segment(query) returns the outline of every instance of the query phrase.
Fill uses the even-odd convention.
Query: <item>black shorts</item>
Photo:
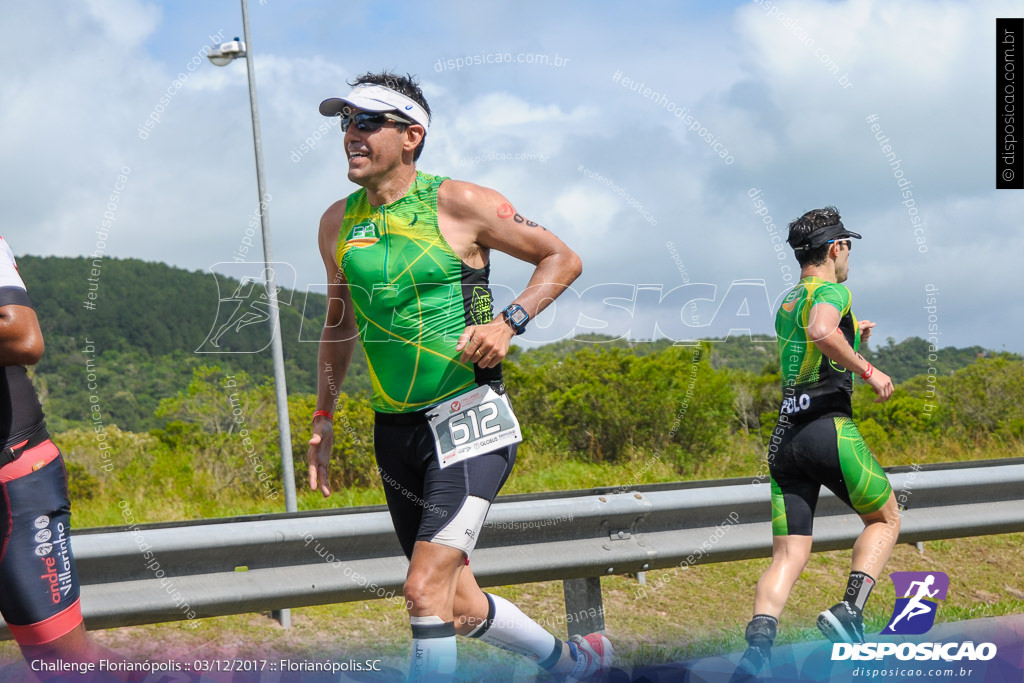
[[[804,424],[779,424],[775,429],[769,453],[772,496],[773,535],[812,535],[813,517],[821,487],[825,486],[859,514],[873,513],[883,507],[893,492],[886,475],[863,440],[853,420],[842,416],[825,416]]]
[[[0,524],[3,534],[0,546],[0,610],[14,638],[22,645],[41,645],[60,638],[76,628],[82,621],[79,597],[79,585],[70,543],[70,505],[67,489],[67,475],[60,452],[44,432],[41,443],[30,443],[17,459],[0,469]]]
[[[508,446],[440,468],[431,430],[425,416],[425,410],[416,413],[400,414],[377,413],[374,432],[376,460],[384,488],[388,507],[398,539],[407,557],[411,558],[415,541],[428,541],[460,549],[468,556],[475,546],[489,506],[506,481],[513,467],[518,445]]]

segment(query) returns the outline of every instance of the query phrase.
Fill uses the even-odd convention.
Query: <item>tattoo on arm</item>
[[[547,231],[547,229],[532,220],[526,219],[521,215],[519,213],[515,213],[513,217],[514,221],[521,224],[525,223],[526,226],[531,227],[538,227],[543,230]]]
[[[518,213],[515,213],[513,217],[514,221],[521,224],[524,223],[530,227],[540,227],[537,223],[530,220],[526,219]]]
[[[503,219],[512,218],[516,223],[523,224],[529,227],[538,227],[543,230],[547,231],[547,229],[532,220],[526,219],[520,214],[508,203],[503,203],[498,207],[497,212],[498,217]]]

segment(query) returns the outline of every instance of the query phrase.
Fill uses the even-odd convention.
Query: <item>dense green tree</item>
[[[543,430],[559,439],[571,453],[595,461],[613,461],[634,456],[642,451],[671,449],[682,460],[692,453],[713,454],[723,446],[723,436],[735,420],[732,391],[727,376],[710,368],[707,346],[683,347],[669,346],[658,352],[638,357],[624,348],[595,346],[583,348],[557,360],[526,356],[520,361],[507,362],[510,390],[516,410],[527,430]]]

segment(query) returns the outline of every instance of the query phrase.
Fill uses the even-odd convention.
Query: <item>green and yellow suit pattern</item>
[[[788,519],[786,513],[783,491],[774,478],[770,477],[770,483],[772,514],[772,528],[773,536],[781,536],[789,534],[788,525]]]
[[[786,297],[777,315],[776,324],[783,386],[814,384],[827,378],[829,367],[838,370],[837,366],[824,356],[814,343],[807,338],[807,328],[809,324],[811,311],[817,303],[828,303],[837,308],[841,317],[840,328],[856,352],[860,346],[860,333],[856,319],[851,310],[851,294],[844,285],[812,277],[803,278]]]
[[[853,508],[859,513],[864,514],[874,512],[883,507],[892,492],[890,484],[883,470],[864,441],[853,419],[835,416],[834,420],[837,437],[837,445],[840,463]]]
[[[360,336],[368,361],[373,393],[372,404],[377,412],[400,413],[417,411],[478,385],[475,365],[461,362],[454,346],[467,324],[483,324],[492,320],[491,296],[487,281],[489,268],[477,269],[467,267],[443,237],[437,225],[437,190],[446,178],[417,172],[415,181],[404,197],[378,208],[368,203],[365,188],[348,196],[336,254],[338,264],[348,283]]]
[[[891,486],[882,468],[869,449],[852,419],[844,417],[821,418],[833,424],[835,431],[835,447],[842,476],[842,482],[832,482],[832,490],[842,485],[851,506],[858,514],[869,514],[882,508],[888,500],[892,492]],[[783,490],[773,477],[771,481],[772,523],[773,535],[788,535],[790,531]],[[821,444],[823,454],[828,452],[830,444]]]

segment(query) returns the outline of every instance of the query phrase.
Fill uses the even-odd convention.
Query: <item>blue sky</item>
[[[315,243],[319,216],[330,203],[356,189],[346,179],[340,131],[317,114],[318,101],[347,91],[344,81],[366,70],[389,68],[419,75],[435,115],[420,168],[497,188],[525,215],[548,226],[581,254],[586,271],[557,315],[577,320],[576,329],[644,337],[680,329],[680,291],[659,304],[657,296],[687,284],[714,287],[699,307],[693,337],[717,335],[744,324],[768,333],[770,303],[784,290],[791,254],[778,261],[766,218],[785,236],[785,224],[808,209],[834,203],[850,227],[865,235],[852,252],[851,287],[856,315],[877,321],[879,339],[927,335],[926,288],[936,289],[939,343],[1024,351],[1024,304],[1012,295],[1024,278],[994,259],[1021,251],[1022,193],[994,190],[994,17],[1020,14],[1016,2],[885,2],[873,0],[718,3],[392,3],[256,0],[249,3],[275,260],[290,264],[300,291],[325,281]],[[4,235],[17,254],[92,254],[114,184],[124,185],[101,252],[104,257],[133,257],[203,271],[234,257],[243,241],[257,202],[244,63],[215,68],[201,54],[219,33],[225,41],[242,34],[240,6],[234,1],[155,3],[132,0],[94,0],[57,6],[18,0],[0,8],[0,149]],[[528,278],[528,268],[498,255],[492,275],[498,290],[513,292]],[[867,117],[874,115],[914,199],[909,207]],[[551,313],[530,331],[535,344],[572,332]],[[514,62],[447,68],[446,62],[506,54]],[[624,78],[665,95],[664,100],[630,87]],[[144,139],[138,130],[158,109],[166,101]]]

